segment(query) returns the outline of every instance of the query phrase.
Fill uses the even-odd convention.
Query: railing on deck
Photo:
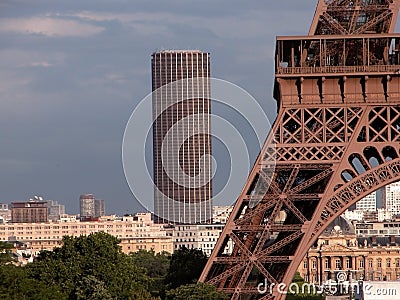
[[[277,74],[288,74],[286,75],[295,74],[309,74],[332,73],[395,73],[400,74],[400,65],[371,65],[369,66],[335,66],[313,67],[278,67]]]

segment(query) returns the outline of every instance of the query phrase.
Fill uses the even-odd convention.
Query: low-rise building
[[[8,206],[8,204],[2,203],[0,203],[0,223],[5,223],[11,221],[11,211]]]
[[[384,222],[359,222],[355,223],[355,233],[359,236],[391,236],[396,235],[396,236],[400,235],[400,221],[388,221]]]
[[[360,221],[379,222],[383,222],[388,221],[393,219],[393,213],[383,208],[379,208],[375,210],[365,211],[367,210],[346,210],[343,216],[347,219],[362,222]]]
[[[63,236],[80,236],[102,231],[110,234],[120,239],[121,241],[122,250],[127,253],[136,251],[140,249],[153,250],[157,252],[165,251],[171,253],[173,252],[173,240],[171,236],[168,236],[162,225],[156,224],[152,221],[150,213],[139,213],[133,216],[126,216],[107,221],[81,222],[83,221],[72,220],[61,222],[23,223],[12,223],[0,224],[0,241],[18,241],[27,244],[30,249],[37,250],[52,250],[54,247],[59,246]]]
[[[208,257],[211,253],[215,246],[218,239],[221,234],[225,224],[185,224],[183,225],[177,225],[166,227],[169,236],[173,238],[174,244],[174,250],[184,247],[191,249],[201,249]],[[231,253],[233,249],[233,245],[230,241],[226,246],[225,251],[227,253]]]
[[[213,206],[213,223],[222,224],[226,224],[230,214],[233,208],[233,206]]]

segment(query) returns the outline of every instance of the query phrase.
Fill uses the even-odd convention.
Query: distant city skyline
[[[317,1],[299,0],[283,0],[278,2],[254,1],[250,2],[232,1],[228,5],[207,0],[189,5],[178,0],[149,2],[140,0],[130,3],[123,1],[92,0],[81,2],[43,0],[34,4],[28,1],[1,1],[0,6],[0,37],[2,41],[0,48],[0,121],[2,146],[0,150],[1,202],[23,201],[36,194],[65,204],[66,212],[79,212],[79,195],[88,191],[107,201],[107,212],[112,213],[129,213],[145,210],[134,198],[125,180],[121,160],[121,144],[125,126],[134,107],[151,91],[151,78],[149,60],[151,53],[158,49],[199,49],[211,53],[213,76],[230,81],[244,88],[258,100],[272,121],[276,115],[276,102],[272,99],[274,68],[275,35],[303,35],[307,34]],[[216,177],[214,185],[218,185],[220,179]],[[226,199],[230,205],[236,199]],[[149,200],[154,192],[149,190]]]

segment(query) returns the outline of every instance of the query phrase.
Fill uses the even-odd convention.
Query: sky
[[[79,194],[90,193],[106,201],[107,213],[124,214],[144,210],[132,194],[124,175],[121,153],[124,130],[131,115],[137,106],[151,91],[151,52],[164,49],[197,49],[211,53],[211,76],[234,83],[249,92],[259,103],[272,123],[276,115],[276,104],[272,97],[275,35],[307,35],[318,0],[284,0],[278,1],[162,0],[89,0],[81,1],[59,0],[1,0],[0,7],[0,202],[24,201],[36,195],[65,204],[67,213],[79,213]],[[216,186],[225,180],[216,174],[213,182]],[[152,202],[153,191],[149,190],[148,197]],[[254,161],[256,153],[252,153],[250,158]],[[224,168],[223,162],[217,166]]]

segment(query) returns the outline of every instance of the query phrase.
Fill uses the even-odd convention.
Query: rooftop
[[[165,49],[163,50],[159,50],[152,53],[152,55],[153,55],[161,53],[169,53],[173,54],[178,53],[178,54],[183,53],[197,53],[201,54],[202,53],[206,53],[199,50],[189,50],[191,49],[181,50]]]

